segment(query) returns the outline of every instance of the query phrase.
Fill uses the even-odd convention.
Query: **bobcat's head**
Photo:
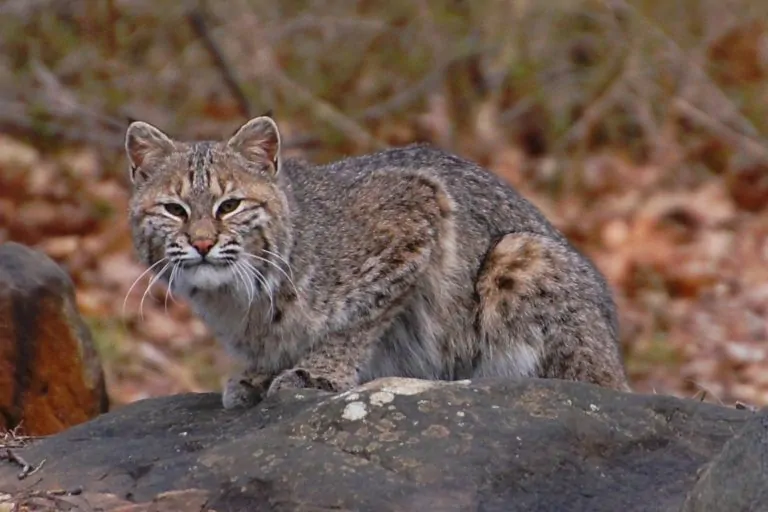
[[[130,165],[130,175],[133,186],[130,204],[130,218],[134,245],[142,261],[174,288],[212,290],[226,286],[243,288],[252,298],[260,291],[273,292],[272,287],[285,275],[286,257],[291,235],[287,199],[280,186],[280,135],[277,125],[270,117],[262,116],[248,121],[227,141],[186,142],[174,140],[157,128],[145,122],[135,121],[127,129],[125,145]]]

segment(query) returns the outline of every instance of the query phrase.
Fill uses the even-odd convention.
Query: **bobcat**
[[[245,123],[228,141],[176,141],[149,123],[133,121],[125,134],[132,189],[129,214],[134,244],[139,256],[175,294],[184,297],[217,338],[245,367],[227,380],[222,397],[224,408],[247,407],[283,388],[316,388],[338,392],[386,375],[447,380],[486,377],[540,377],[583,381],[620,390],[629,390],[617,340],[618,325],[614,302],[603,277],[532,205],[498,177],[471,162],[421,143],[318,166],[282,157],[279,127],[270,116],[259,116]]]

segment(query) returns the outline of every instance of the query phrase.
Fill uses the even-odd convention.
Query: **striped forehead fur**
[[[193,144],[189,151],[188,164],[189,181],[193,190],[198,193],[206,191],[210,188],[211,178],[213,170],[215,147],[215,143],[207,141],[202,142],[197,142]]]

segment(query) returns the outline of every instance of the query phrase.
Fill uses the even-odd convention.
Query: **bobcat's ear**
[[[159,129],[145,122],[139,121],[133,121],[129,126],[126,132],[125,147],[130,165],[130,175],[132,183],[136,183],[146,178],[151,169],[149,165],[152,159],[161,158],[171,153],[175,148],[174,143],[168,136]]]
[[[250,161],[266,161],[271,164],[275,175],[279,172],[281,160],[280,150],[281,143],[279,130],[275,121],[267,116],[259,116],[245,123],[228,141],[228,146],[239,153]]]

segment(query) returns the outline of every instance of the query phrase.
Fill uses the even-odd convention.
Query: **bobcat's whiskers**
[[[176,303],[172,290],[174,278],[177,277],[179,268],[181,263],[175,262],[172,267],[166,291],[164,304],[166,315],[167,313],[168,301],[169,295],[172,302]]]
[[[256,292],[255,290],[255,286],[249,278],[249,274],[248,270],[244,268],[240,262],[236,261],[230,265],[237,281],[235,285],[237,288],[238,282],[241,283],[248,300],[248,306],[250,307],[254,301]]]
[[[292,271],[287,261],[281,256],[273,252],[264,250],[263,252],[273,255],[279,258],[287,267],[290,274],[284,270],[281,266],[272,261],[268,259],[251,253],[245,252],[242,253],[243,255],[257,260],[268,264],[272,266],[280,272],[287,280],[293,289],[295,294],[298,296],[298,290],[292,278]]]
[[[272,317],[274,310],[274,291],[270,285],[269,281],[267,279],[253,264],[246,260],[239,260],[236,264],[240,266],[251,279],[256,279],[264,288],[267,294],[267,296],[270,302],[269,316]],[[242,253],[247,255],[249,253]]]
[[[291,276],[292,278],[293,276],[293,272],[289,262],[287,261],[285,257],[278,253],[264,249],[260,250],[266,254],[274,257],[280,260],[280,262],[284,264]]]
[[[172,262],[167,262],[162,268],[150,281],[145,290],[142,296],[139,307],[140,318],[144,321],[143,310],[143,304],[152,287],[162,276],[166,271],[175,264]]]
[[[156,262],[150,266],[145,270],[137,277],[129,288],[124,299],[122,307],[122,316],[125,317],[125,314],[127,303],[128,298],[133,290],[140,280],[158,266],[168,261],[168,257],[164,257]],[[154,277],[150,282],[150,287],[155,281]],[[142,304],[143,302],[143,296],[142,298]]]

